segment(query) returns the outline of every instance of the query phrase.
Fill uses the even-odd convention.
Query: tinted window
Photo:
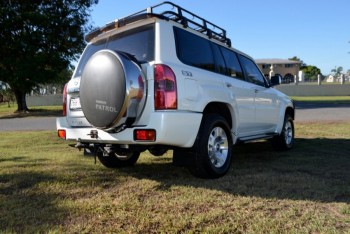
[[[177,53],[179,59],[184,63],[193,66],[205,69],[211,71],[215,71],[215,65],[211,47],[210,41],[198,36],[176,27],[174,28],[176,37]]]
[[[212,44],[213,52],[215,58],[216,68],[216,72],[220,73],[221,74],[227,75],[228,73],[226,67],[225,61],[221,52],[220,48],[217,44],[213,43],[210,44]]]
[[[141,63],[148,62],[154,60],[154,46],[155,42],[154,39],[154,29],[153,25],[146,27],[142,29],[138,28],[137,31],[129,31],[113,36],[109,41],[107,48],[113,50],[122,51],[132,55]]]
[[[106,40],[101,40],[103,41],[98,41],[97,43],[89,44],[87,48],[85,50],[79,62],[78,66],[74,75],[74,77],[78,77],[81,76],[82,73],[85,66],[85,65],[90,57],[96,52],[100,50],[105,49],[106,45]]]
[[[262,74],[259,69],[254,62],[246,57],[239,55],[239,58],[240,60],[245,73],[246,79],[246,80],[250,82],[261,86],[265,86],[265,80]]]
[[[244,79],[241,67],[237,57],[236,53],[223,47],[221,47],[222,52],[225,59],[226,64],[227,68],[227,75],[244,80]]]
[[[107,48],[112,50],[121,51],[125,52],[132,55],[141,63],[150,61],[154,60],[154,25],[149,25],[140,29],[128,31],[123,33],[118,34],[109,39],[108,46],[107,44],[107,40],[98,41],[97,43],[93,44],[89,44],[81,58],[74,76],[76,77],[81,76],[86,63],[93,54],[98,51]]]

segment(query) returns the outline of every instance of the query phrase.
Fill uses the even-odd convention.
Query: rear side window
[[[198,36],[176,27],[174,29],[176,37],[177,53],[178,57],[180,61],[188,65],[200,68],[211,71],[215,71],[215,64],[211,47],[210,41]]]
[[[139,28],[135,29],[137,30],[132,30],[117,34],[110,38],[108,43],[106,39],[97,42],[93,44],[89,44],[85,50],[81,58],[75,73],[74,77],[81,76],[86,63],[93,54],[100,50],[105,49],[110,49],[116,51],[120,51],[125,52],[135,57],[138,62],[143,63],[155,60],[154,59],[154,43],[155,45],[154,37],[155,39],[154,24]]]
[[[221,74],[226,75],[228,74],[225,61],[219,46],[217,44],[213,43],[211,43],[216,64],[216,72]]]
[[[227,68],[227,75],[229,76],[243,80],[244,80],[244,78],[240,64],[238,59],[236,53],[232,51],[225,48],[221,47],[222,53],[225,59]]]

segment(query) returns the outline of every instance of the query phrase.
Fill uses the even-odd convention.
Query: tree
[[[339,67],[335,67],[335,69],[332,69],[331,72],[334,72],[335,76],[335,77],[339,77],[343,70],[343,67],[341,66]]]
[[[296,56],[293,57],[288,59],[289,60],[293,61],[297,61],[301,63],[302,66],[306,66],[306,64],[304,64],[304,63],[301,59]]]
[[[317,80],[319,74],[321,74],[321,70],[317,67],[312,65],[308,65],[301,60],[301,59],[296,56],[293,57],[288,59],[294,61],[299,61],[301,64],[300,70],[304,71],[305,77],[305,79],[312,81]]]
[[[65,85],[69,80],[71,77],[73,73],[73,69],[72,69],[68,68],[70,69],[65,69],[62,71],[57,75],[57,79],[54,80],[56,81],[51,82],[48,84],[41,84],[34,88],[31,93],[36,94],[42,94],[42,93],[45,88],[45,94],[51,94],[58,93],[62,93]]]
[[[18,106],[18,111],[28,111],[26,103],[26,93],[29,93],[32,89],[40,84],[45,84],[55,82],[60,77],[59,74],[70,66],[70,62],[77,59],[77,57],[84,47],[84,35],[87,31],[91,30],[91,26],[88,24],[90,16],[90,8],[93,4],[97,4],[99,0],[58,0],[54,1],[42,0],[2,0],[0,4],[0,25],[1,29],[0,34],[0,50],[1,54],[0,63],[0,80],[9,84],[16,98]]]
[[[305,79],[309,80],[310,81],[316,81],[318,77],[319,74],[322,75],[321,72],[321,71],[318,67],[310,65],[304,65],[306,66],[302,66],[301,65],[300,70],[304,71],[305,75]]]

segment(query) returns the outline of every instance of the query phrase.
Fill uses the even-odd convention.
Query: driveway
[[[298,122],[339,122],[350,121],[350,104],[335,104],[315,103],[296,103],[296,116],[295,121]]]
[[[55,130],[56,128],[56,117],[28,117],[26,118],[18,118],[0,119],[0,131],[21,131],[46,130]]]

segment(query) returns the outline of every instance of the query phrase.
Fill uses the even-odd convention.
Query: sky
[[[262,59],[273,58],[286,59],[296,56],[308,65],[316,66],[321,69],[322,74],[327,75],[336,67],[343,67],[344,72],[350,70],[350,0],[294,0],[290,1],[282,0],[190,0],[172,0],[172,2],[225,29],[233,47],[240,50],[256,59]],[[99,0],[99,3],[92,8],[91,19],[94,27],[101,26],[116,19],[124,17],[164,1],[150,0]]]

